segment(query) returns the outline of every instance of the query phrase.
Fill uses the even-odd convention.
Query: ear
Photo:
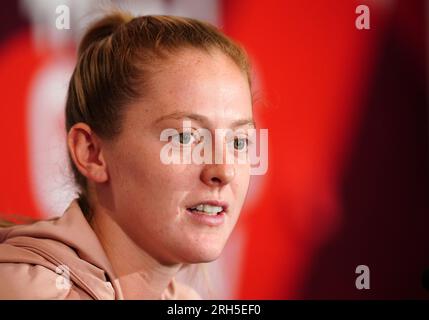
[[[101,141],[86,123],[77,123],[69,130],[67,140],[68,147],[72,160],[79,171],[83,175],[88,179],[97,183],[102,183],[108,180],[107,166],[103,155]]]

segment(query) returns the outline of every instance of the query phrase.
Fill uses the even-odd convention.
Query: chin
[[[202,246],[204,247],[192,248],[188,248],[187,252],[184,255],[184,263],[206,263],[211,262],[219,258],[223,250],[223,246],[216,247],[210,246],[212,247]]]

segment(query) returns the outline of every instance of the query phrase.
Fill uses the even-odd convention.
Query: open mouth
[[[187,208],[187,210],[193,213],[198,214],[202,214],[211,216],[215,216],[221,214],[225,211],[225,208],[223,206],[219,206],[207,204],[200,204],[198,205],[193,207]]]
[[[227,212],[228,207],[228,203],[227,202],[212,200],[204,200],[204,201],[197,203],[196,203],[191,206],[187,207],[187,211],[191,213],[196,214],[208,216],[215,216],[222,215]]]
[[[214,200],[208,200],[198,203],[194,204],[186,208],[186,211],[191,218],[199,224],[208,225],[212,227],[221,226],[225,221],[228,211],[228,203]]]

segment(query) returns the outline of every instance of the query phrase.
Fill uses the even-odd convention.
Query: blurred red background
[[[269,129],[269,169],[266,175],[255,178],[241,219],[221,260],[225,275],[220,297],[252,299],[426,299],[429,294],[423,287],[422,274],[429,266],[428,168],[427,57],[428,5],[423,1],[371,1],[226,0],[215,1],[216,21],[226,33],[243,44],[249,52],[254,65],[257,101],[255,111],[259,127]],[[43,32],[35,36],[36,24],[23,7],[24,1],[3,3],[0,15],[0,83],[1,91],[0,128],[2,156],[0,160],[0,212],[5,215],[14,214],[44,218],[55,213],[45,203],[58,201],[52,207],[61,207],[64,194],[69,194],[69,186],[58,180],[46,185],[51,167],[44,168],[44,158],[61,168],[55,173],[67,175],[61,147],[52,135],[62,138],[63,123],[61,98],[75,58],[74,43],[66,40],[55,46],[35,43],[35,39],[43,39]],[[371,269],[371,290],[356,290],[356,266],[364,264]],[[370,9],[370,30],[359,30],[355,27],[356,7],[365,3]],[[173,5],[182,7],[185,14],[190,1],[161,1],[166,9]],[[55,150],[43,149],[48,139]],[[43,200],[45,189],[54,195]],[[52,83],[61,84],[59,91]]]

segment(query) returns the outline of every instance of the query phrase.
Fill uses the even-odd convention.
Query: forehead
[[[204,114],[210,118],[222,118],[232,119],[245,117],[249,118],[252,114],[252,101],[247,76],[235,63],[232,59],[219,51],[208,52],[192,49],[185,49],[161,62],[160,69],[151,76],[149,89],[145,98],[147,103],[146,114],[146,119],[153,119],[174,112],[190,112]]]

